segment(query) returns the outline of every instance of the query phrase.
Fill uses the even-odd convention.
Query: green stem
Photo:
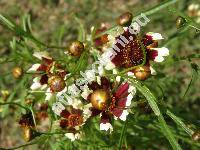
[[[121,150],[124,137],[124,136],[126,129],[128,121],[126,120],[124,123],[120,137],[119,141],[119,145],[118,149]]]
[[[148,16],[153,14],[161,10],[162,9],[163,9],[179,1],[180,0],[167,0],[163,2],[162,3],[155,6],[147,10],[142,12],[144,15]],[[119,27],[116,25],[103,32],[99,34],[94,37],[95,39],[102,36],[102,35],[107,34],[112,31],[117,29]],[[135,16],[132,21],[133,22],[141,15],[139,14]]]
[[[5,103],[0,103],[0,105],[16,105],[27,110],[31,110],[30,109],[18,103],[12,102],[7,102]]]

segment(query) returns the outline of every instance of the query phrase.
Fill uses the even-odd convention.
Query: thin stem
[[[128,120],[127,122],[128,118],[124,123],[120,137],[119,141],[119,145],[118,149],[121,150],[124,137],[124,136],[126,129],[127,124]]]
[[[162,9],[163,9],[179,1],[177,0],[169,0],[162,2],[162,3],[155,6],[147,10],[142,12],[144,15],[148,16],[153,14],[161,10]],[[103,32],[99,34],[94,37],[95,39],[102,36],[103,35],[107,34],[112,31],[117,29],[119,27],[116,25]],[[135,16],[132,21],[133,22],[141,15],[139,14]]]
[[[0,105],[16,105],[27,110],[31,110],[30,109],[18,103],[12,102],[7,102],[5,103],[0,103]]]

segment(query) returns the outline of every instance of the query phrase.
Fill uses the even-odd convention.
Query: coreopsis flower
[[[56,107],[52,108],[55,113],[61,117],[59,124],[59,125],[62,129],[67,130],[67,133],[64,135],[72,141],[76,140],[81,138],[83,134],[81,130],[81,127],[84,125],[88,118],[90,118],[92,113],[90,110],[91,105],[89,104],[84,105],[81,101],[76,99],[73,97],[71,98],[75,99],[68,102],[67,100],[68,105],[69,104],[72,104],[64,107],[63,105],[59,107]]]
[[[66,85],[65,84],[65,79],[67,75],[67,71],[63,69],[63,67],[59,64],[58,64],[50,57],[49,57],[47,53],[43,52],[39,52],[32,54],[37,58],[39,59],[43,62],[40,64],[34,64],[28,71],[28,72],[32,72],[36,74],[37,76],[33,79],[33,83],[30,88],[33,90],[41,89],[42,90],[46,89],[46,96],[45,100],[49,100],[52,96],[53,93],[57,92],[61,92],[64,90],[65,90]]]
[[[100,115],[101,117],[100,126],[100,130],[104,130],[108,131],[110,128],[110,132],[112,132],[113,128],[111,124],[112,117],[113,118],[117,120],[118,119],[125,121],[128,114],[129,114],[128,109],[128,108],[131,104],[131,101],[135,93],[136,89],[128,83],[123,83],[119,85],[114,85],[116,84],[110,81],[105,77],[100,77],[102,78],[97,77],[97,80],[92,82],[88,85],[88,87],[90,91],[88,91],[87,101],[91,103],[92,107],[90,108],[92,112],[92,116],[95,116]]]
[[[163,39],[162,35],[158,33],[156,33],[150,32],[140,37],[140,36],[136,34],[131,34],[134,32],[131,32],[129,28],[122,28],[125,30],[118,32],[120,33],[115,34],[115,36],[111,35],[108,36],[111,43],[112,40],[112,49],[109,49],[107,53],[111,53],[110,56],[110,60],[107,59],[107,63],[104,67],[108,70],[112,70],[115,68],[128,68],[136,66],[143,64],[146,68],[148,67],[151,72],[151,74],[155,74],[155,72],[152,67],[151,65],[151,61],[157,62],[161,62],[164,61],[165,56],[169,56],[169,50],[165,47],[158,48],[158,41],[162,39]],[[105,60],[106,55],[103,54],[101,59],[103,60],[104,59]]]
[[[196,19],[197,23],[200,23],[200,8],[199,4],[190,4],[188,7],[188,8],[187,12],[190,17],[194,17]]]
[[[66,130],[69,132],[64,135],[72,141],[74,141],[75,139],[79,139],[81,138],[80,134],[81,136],[79,129],[80,131],[81,126],[83,126],[88,118],[91,117],[87,114],[85,114],[83,110],[72,108],[74,107],[70,107],[70,109],[64,109],[60,114],[60,115],[62,118],[60,121],[60,127],[64,129],[68,129]]]

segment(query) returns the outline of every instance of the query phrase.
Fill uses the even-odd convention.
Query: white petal
[[[84,122],[90,117],[92,113],[90,109],[92,106],[91,102],[90,104],[84,105],[83,110],[83,114]]]
[[[83,109],[83,103],[79,100],[75,98],[73,98],[72,100],[71,98],[70,102],[68,98],[69,105],[71,105],[74,107],[72,108],[79,109]],[[71,103],[72,104],[70,104],[70,103]]]
[[[66,87],[61,91],[56,94],[57,98],[58,97],[62,95],[67,92],[67,87]]]
[[[129,85],[129,87],[128,91],[129,95],[127,97],[126,106],[130,106],[131,104],[131,100],[132,102],[133,96],[134,96],[136,92],[136,88],[133,86]]]
[[[37,70],[40,66],[40,64],[35,64],[31,66],[32,67],[28,69],[27,72],[30,72],[37,71]]]
[[[48,56],[50,55],[46,52],[34,52],[33,56],[34,56],[39,59],[40,59],[41,61],[42,57],[49,59],[53,59],[52,58]]]
[[[114,43],[115,41],[115,37],[109,34],[108,36],[108,40],[110,43]]]
[[[154,60],[156,62],[163,62],[164,61],[164,57],[160,56],[156,56]]]
[[[87,100],[88,95],[92,92],[89,88],[84,88],[83,92],[81,94],[82,97]]]
[[[110,132],[114,131],[113,130],[113,128],[111,124],[109,123],[100,123],[100,130],[103,130],[108,131],[110,128]]]
[[[156,33],[150,32],[146,34],[153,37],[151,38],[154,40],[159,40],[164,39],[160,33]]]
[[[100,76],[103,76],[104,72],[103,65],[99,65],[98,68],[98,72]]]
[[[158,52],[158,56],[168,56],[169,54],[169,49],[165,47],[161,47],[163,48],[152,48],[152,49],[157,51]]]
[[[121,76],[117,76],[116,79],[117,82],[120,82],[121,80]]]
[[[105,66],[106,71],[107,70],[111,70],[115,68],[115,64],[110,61],[111,62],[108,62]]]
[[[45,100],[50,100],[53,95],[50,89],[51,88],[48,88],[45,94],[46,95]]]
[[[128,27],[123,27],[124,31],[127,31],[128,29]]]
[[[130,106],[131,104],[131,102],[133,98],[133,94],[132,93],[128,93],[130,94],[127,96],[126,106]]]
[[[132,76],[133,78],[134,74],[133,72],[128,72],[127,74],[128,76]]]
[[[118,73],[117,69],[113,69],[113,74],[117,74]]]
[[[65,136],[72,141],[76,141],[74,140],[76,139],[74,133],[66,133]]]
[[[89,70],[85,71],[86,80],[90,82],[94,80],[95,80],[95,72],[92,70]]]
[[[123,111],[120,117],[119,118],[123,121],[125,121],[127,117],[128,113],[129,114],[127,109],[123,110]]]
[[[155,70],[150,66],[151,75],[156,75],[157,74]]]
[[[136,92],[136,87],[129,84],[129,87],[128,92],[133,94],[134,96]]]
[[[47,84],[43,84],[40,88],[42,90],[46,89],[47,88]]]
[[[40,88],[41,88],[41,84],[39,82],[35,82],[31,85],[30,89],[32,90],[36,90]]]
[[[30,88],[31,90],[35,90],[41,88],[42,86],[39,81],[40,81],[40,78],[38,77],[36,77],[33,79],[33,83]]]
[[[121,76],[117,76],[116,79],[117,82],[120,82],[121,80]],[[117,74],[118,73],[117,69],[113,69],[113,74]]]
[[[101,77],[99,76],[96,77],[96,81],[100,86],[101,84]]]
[[[65,108],[61,102],[57,102],[53,104],[52,107],[52,111],[59,116],[60,116],[61,113],[64,109],[65,111]]]
[[[83,136],[82,132],[78,133],[75,134],[75,139],[81,139],[82,135]]]

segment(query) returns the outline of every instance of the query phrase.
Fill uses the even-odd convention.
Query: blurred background
[[[180,33],[176,26],[176,22],[177,14],[171,12],[170,8],[174,7],[184,13],[191,16],[194,21],[198,21],[198,16],[192,15],[188,7],[192,4],[200,4],[199,0],[181,0],[177,3],[148,17],[151,21],[143,28],[143,32],[159,32],[166,38],[161,45],[167,46],[170,50],[170,55],[165,62],[154,66],[159,75],[149,79],[145,82],[158,98],[162,98],[167,105],[175,114],[183,119],[187,125],[196,129],[200,129],[200,86],[198,70],[200,63],[199,59],[188,59],[180,61],[175,61],[181,57],[186,57],[200,52],[200,32],[191,27],[187,32]],[[120,14],[129,10],[135,15],[139,14],[144,11],[164,1],[162,0],[0,0],[0,13],[8,17],[13,20],[18,24],[23,26],[23,18],[29,18],[31,25],[33,35],[45,43],[60,46],[66,46],[72,41],[77,39],[80,26],[76,18],[78,18],[81,23],[88,32],[92,26],[99,27],[103,23],[107,23],[111,26],[116,24],[115,20]],[[14,34],[7,30],[4,26],[0,25],[0,88],[1,96],[0,101],[4,101],[8,96],[10,100],[21,101],[23,104],[25,100],[25,91],[30,85],[32,78],[30,75],[23,78],[23,81],[13,78],[11,73],[11,69],[16,66],[22,66],[25,70],[33,64],[35,59],[23,56],[27,54],[19,46],[15,51],[11,48],[10,43],[13,39]],[[155,118],[150,114],[146,115],[142,108],[138,108],[140,116],[130,115],[130,125],[128,125],[127,142],[131,149],[169,149],[169,145],[162,135],[156,133],[144,125],[151,124],[151,118]],[[24,143],[18,123],[19,116],[21,115],[21,110],[13,106],[0,106],[0,147],[12,147]],[[184,149],[198,149],[199,147],[193,143],[180,141]],[[115,135],[111,137],[111,142],[106,144],[116,144],[119,136],[120,130]],[[64,50],[58,49],[54,49],[49,52],[58,56],[62,56]],[[43,143],[37,144],[26,149],[36,149],[39,147],[43,149],[52,148],[51,146],[42,147]],[[108,140],[108,135],[103,135],[99,136],[99,142]],[[1,61],[8,58],[15,58],[16,62]],[[177,126],[168,119],[170,125],[175,127]],[[92,149],[95,144],[95,140],[90,143]],[[58,143],[58,146],[54,149],[60,149],[62,143]],[[122,127],[120,122],[116,126]],[[116,148],[110,146],[111,150]],[[153,82],[156,78],[157,82]],[[93,138],[90,134],[89,137]]]

